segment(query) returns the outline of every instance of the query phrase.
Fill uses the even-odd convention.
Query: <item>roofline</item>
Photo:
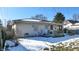
[[[22,23],[26,23],[31,24],[29,23],[34,24],[35,23],[40,24],[44,24],[53,25],[51,24],[59,25],[63,25],[59,23],[49,22],[39,22],[27,21],[16,21],[15,23],[14,21],[12,25]]]
[[[54,24],[58,25],[62,25],[64,24],[58,23],[57,23],[50,21],[46,20],[48,21],[37,21],[39,22],[31,21],[24,21],[24,19],[31,19],[33,18],[24,18],[22,19],[20,19],[12,20],[13,24],[11,25],[19,23],[38,23],[43,24],[41,23],[46,24]],[[38,19],[34,19],[32,20],[36,20]]]
[[[13,21],[19,20],[28,19],[39,20],[41,19],[37,19],[29,18],[21,18],[19,19],[14,19]],[[47,19],[45,20],[49,22]]]

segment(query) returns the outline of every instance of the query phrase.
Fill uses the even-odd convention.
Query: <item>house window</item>
[[[49,33],[52,34],[52,32]]]
[[[24,35],[29,35],[29,33],[25,33]]]
[[[39,30],[38,29],[37,25],[32,25],[32,26],[34,30],[35,31]]]
[[[59,30],[63,29],[62,28],[62,26],[59,26]]]
[[[34,25],[31,26],[34,27]]]
[[[52,26],[51,24],[50,29],[53,30],[53,25]]]
[[[48,26],[46,24],[45,29],[48,29]]]

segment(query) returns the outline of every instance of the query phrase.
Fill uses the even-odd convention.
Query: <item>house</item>
[[[79,29],[79,21],[69,20],[65,20],[63,23],[63,28],[65,28],[71,30],[75,30]]]
[[[73,33],[78,34],[79,34],[79,21],[70,20],[66,20],[65,22],[64,20],[63,27],[65,29],[67,29],[72,31]]]
[[[27,18],[23,19],[15,20],[12,21],[12,29],[14,30],[16,37],[24,37],[25,35],[30,36],[38,36],[43,35],[54,34],[54,31],[57,31],[58,29],[62,30],[62,25],[61,24],[57,24],[49,21],[38,20]]]

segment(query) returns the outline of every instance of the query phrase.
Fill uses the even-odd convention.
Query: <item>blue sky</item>
[[[48,20],[51,20],[49,21],[53,20],[53,19],[57,12],[59,12],[63,13],[66,19],[72,19],[74,13],[75,14],[79,14],[79,8],[77,7],[0,7],[0,19],[2,19],[3,23],[5,18],[7,20],[5,21],[10,20],[11,20],[23,18],[30,18],[31,16],[35,16],[37,14],[42,14],[48,18]]]

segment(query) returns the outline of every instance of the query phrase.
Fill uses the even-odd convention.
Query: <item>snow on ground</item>
[[[30,51],[28,50],[21,45],[20,44],[16,47],[10,47],[8,48],[10,52],[11,51]]]
[[[28,39],[18,39],[21,41],[19,41],[21,45],[22,45],[27,49],[33,51],[37,51],[43,49],[41,48],[49,47],[44,43],[46,42],[40,41],[33,40],[26,38]]]
[[[14,46],[16,44],[14,42],[7,40],[6,41],[5,45]]]
[[[46,47],[48,47],[47,43],[48,44],[55,44],[61,42],[66,42],[70,41],[70,42],[75,40],[79,40],[79,35],[75,35],[73,36],[68,36],[55,38],[49,37],[48,38],[44,37],[34,37],[26,38],[22,38],[18,39],[21,41],[19,41],[21,45],[25,47],[27,49],[33,51],[38,51]]]
[[[4,47],[5,52],[6,51],[27,51],[25,50],[29,51],[29,50],[25,48],[20,44],[19,45],[15,47],[15,42],[14,41],[6,40],[5,46],[8,45],[9,45],[8,50],[5,49],[7,47]],[[11,47],[12,46],[14,47]]]
[[[20,44],[16,47],[9,48],[11,52],[12,51],[39,51],[46,47],[50,47],[46,44],[56,44],[60,42],[72,42],[76,40],[79,40],[79,35],[76,35],[72,36],[59,37],[55,38],[51,37],[46,38],[48,37],[34,37],[24,38],[20,38],[18,39]],[[11,43],[10,42],[10,44],[11,44]]]

